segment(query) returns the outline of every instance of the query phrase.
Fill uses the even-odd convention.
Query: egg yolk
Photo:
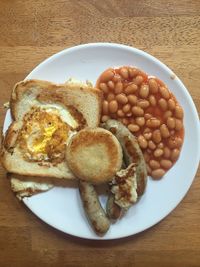
[[[56,112],[48,112],[39,108],[36,108],[29,113],[24,117],[23,126],[20,132],[18,139],[20,148],[22,149],[27,160],[32,161],[41,161],[56,162],[60,162],[64,159],[65,155],[65,148],[67,140],[69,135],[70,127],[67,123],[63,122]]]
[[[46,153],[46,148],[47,144],[52,138],[53,133],[57,130],[57,129],[56,125],[51,125],[53,126],[50,126],[42,130],[42,135],[33,142],[33,151],[36,153]]]

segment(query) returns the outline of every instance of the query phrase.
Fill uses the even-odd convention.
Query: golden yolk
[[[65,149],[66,143],[68,139],[68,135],[70,130],[70,126],[66,123],[62,121],[60,117],[55,113],[51,112],[47,112],[38,108],[27,114],[24,120],[23,126],[18,137],[19,144],[21,149],[27,154],[24,155],[29,155],[27,160],[34,160],[38,161],[43,160],[53,161],[54,160],[63,159],[65,154]]]
[[[53,134],[56,130],[57,129],[56,125],[51,125],[53,126],[50,126],[44,129],[42,135],[33,142],[33,151],[36,153],[46,153],[46,148],[47,144],[51,139]]]

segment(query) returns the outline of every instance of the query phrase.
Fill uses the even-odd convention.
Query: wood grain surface
[[[104,41],[122,43],[139,48],[155,56],[169,66],[181,79],[188,89],[199,111],[200,111],[200,0],[184,0],[180,1],[164,0],[143,0],[137,1],[121,0],[85,0],[81,1],[57,0],[0,0],[0,123],[2,127],[6,110],[3,107],[3,103],[8,102],[12,86],[18,81],[21,80],[39,63],[51,55],[67,47],[83,43]],[[31,213],[27,208],[15,198],[12,192],[4,170],[0,167],[0,267],[65,266],[73,267],[112,266],[136,267],[147,266],[177,267],[200,266],[200,172],[197,173],[196,178],[185,198],[170,215],[154,227],[134,236],[120,240],[97,242],[75,238],[60,232],[48,226]]]

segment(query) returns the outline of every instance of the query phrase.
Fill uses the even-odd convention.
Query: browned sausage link
[[[90,183],[83,181],[79,180],[79,190],[85,212],[88,219],[95,232],[99,235],[104,235],[108,230],[110,226],[110,222],[106,215],[106,214],[101,205],[99,201],[98,196],[93,185]]]
[[[109,194],[106,206],[106,209],[108,217],[112,220],[116,220],[120,218],[121,217],[123,212],[121,207],[120,207],[114,202],[115,198],[113,194],[111,192],[110,195]]]

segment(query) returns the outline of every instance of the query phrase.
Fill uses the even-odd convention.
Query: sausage
[[[96,233],[101,236],[105,234],[108,230],[110,226],[110,221],[107,216],[99,201],[97,193],[93,185],[90,183],[80,180],[79,183],[79,190],[83,205],[85,213],[87,217],[90,224]]]
[[[110,193],[110,196],[109,194],[106,206],[106,209],[108,217],[109,218],[112,220],[116,220],[120,218],[121,216],[122,218],[123,211],[121,207],[117,205],[114,201],[115,199],[114,194]]]
[[[121,123],[115,120],[108,120],[108,121],[102,124],[101,126],[106,129],[110,131],[116,136],[122,147],[125,165],[127,168],[132,162],[136,163],[136,175],[137,187],[136,191],[139,197],[140,196],[144,193],[146,187],[147,181],[147,173],[145,161],[141,150],[134,135]],[[110,218],[114,220],[118,219],[121,215],[122,214],[122,210],[114,201],[114,195],[112,194],[108,197],[107,206],[107,213],[109,217]],[[118,206],[118,210],[116,206],[116,204]]]

